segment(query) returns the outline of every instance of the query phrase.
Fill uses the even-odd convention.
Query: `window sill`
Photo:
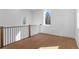
[[[49,25],[45,25],[45,24],[42,26],[53,26],[51,24]]]

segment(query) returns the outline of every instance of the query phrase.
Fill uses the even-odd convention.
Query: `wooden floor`
[[[51,49],[55,48],[56,49],[76,49],[77,47],[75,40],[75,39],[64,37],[52,35],[40,33],[40,34],[35,35],[30,38],[24,39],[14,43],[8,45],[2,48],[5,49],[49,49],[47,48]]]

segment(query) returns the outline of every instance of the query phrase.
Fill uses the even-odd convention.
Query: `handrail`
[[[24,26],[15,26],[3,27],[4,28],[11,28],[22,27],[28,27],[28,25]]]
[[[11,28],[22,27],[28,27],[29,25],[22,26],[23,25],[19,26],[11,26],[5,27],[1,26],[1,27],[6,28]],[[39,26],[37,25],[30,25],[31,26]]]

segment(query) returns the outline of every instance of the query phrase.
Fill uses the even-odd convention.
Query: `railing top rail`
[[[28,25],[24,26],[15,26],[3,27],[4,28],[12,28],[23,27],[27,27]]]
[[[26,26],[7,26],[9,27],[0,26],[0,28],[13,28],[24,27],[28,27],[29,25],[24,25]],[[30,25],[31,26],[41,26],[39,25]]]

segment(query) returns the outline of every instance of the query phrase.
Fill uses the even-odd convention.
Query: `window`
[[[44,25],[50,25],[51,23],[51,10],[50,9],[46,9],[45,11],[44,9]]]

